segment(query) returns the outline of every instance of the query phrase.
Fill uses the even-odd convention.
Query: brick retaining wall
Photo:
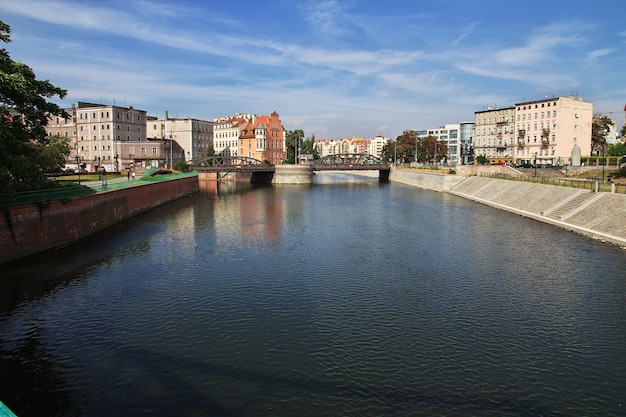
[[[66,202],[54,201],[48,206],[39,206],[32,204],[7,208],[6,212],[0,215],[0,263],[4,263],[58,247],[74,242],[143,212],[198,191],[198,180],[196,176],[157,182],[152,182],[132,187],[109,191],[72,199]]]

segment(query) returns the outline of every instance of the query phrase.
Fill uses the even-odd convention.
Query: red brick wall
[[[198,191],[199,189],[197,177],[188,177],[174,180],[149,183],[123,189],[110,191],[73,199],[65,203],[58,201],[53,202],[47,207],[39,208],[34,204],[8,208],[11,224],[10,228],[5,214],[0,212],[0,263],[3,263],[74,242],[142,212]]]

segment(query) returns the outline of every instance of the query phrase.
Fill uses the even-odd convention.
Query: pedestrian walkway
[[[119,177],[115,178],[107,178],[106,185],[103,180],[85,182],[81,184],[99,192],[135,186],[145,184],[138,179],[140,178],[133,179],[129,179],[125,177]]]

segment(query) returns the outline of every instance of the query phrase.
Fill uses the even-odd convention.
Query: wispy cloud
[[[601,57],[606,56],[611,54],[613,50],[610,48],[605,48],[603,49],[599,49],[592,51],[588,54],[588,60],[594,60]]]
[[[304,0],[301,4],[272,0],[261,3],[247,2],[240,7],[222,2],[170,2],[162,0],[141,0],[131,3],[115,0],[109,2],[58,0],[24,0],[0,3],[1,18],[14,29],[14,42],[9,46],[40,75],[69,90],[69,100],[128,99],[128,104],[151,111],[174,110],[209,119],[236,111],[246,112],[279,111],[288,128],[298,128],[336,136],[364,136],[384,133],[394,136],[403,130],[471,119],[478,106],[496,102],[508,105],[518,98],[587,87],[606,101],[606,91],[613,91],[626,59],[625,32],[603,32],[597,28],[617,27],[618,19],[589,7],[566,23],[550,20],[559,9],[542,1],[543,14],[523,14],[537,5],[514,9],[495,9],[487,22],[471,2],[403,2],[400,8],[372,0]],[[612,65],[596,65],[594,61],[610,57]]]

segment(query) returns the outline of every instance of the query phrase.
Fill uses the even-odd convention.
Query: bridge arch
[[[313,166],[314,170],[326,170],[339,169],[343,170],[348,169],[377,170],[384,170],[389,168],[382,159],[376,156],[367,154],[344,153],[342,154],[335,154],[327,155],[317,160],[314,160],[311,165]]]
[[[187,163],[192,165],[195,169],[202,169],[209,170],[213,169],[218,170],[239,169],[244,168],[273,169],[272,165],[254,158],[242,156],[214,156],[210,157],[201,157],[192,159]]]

